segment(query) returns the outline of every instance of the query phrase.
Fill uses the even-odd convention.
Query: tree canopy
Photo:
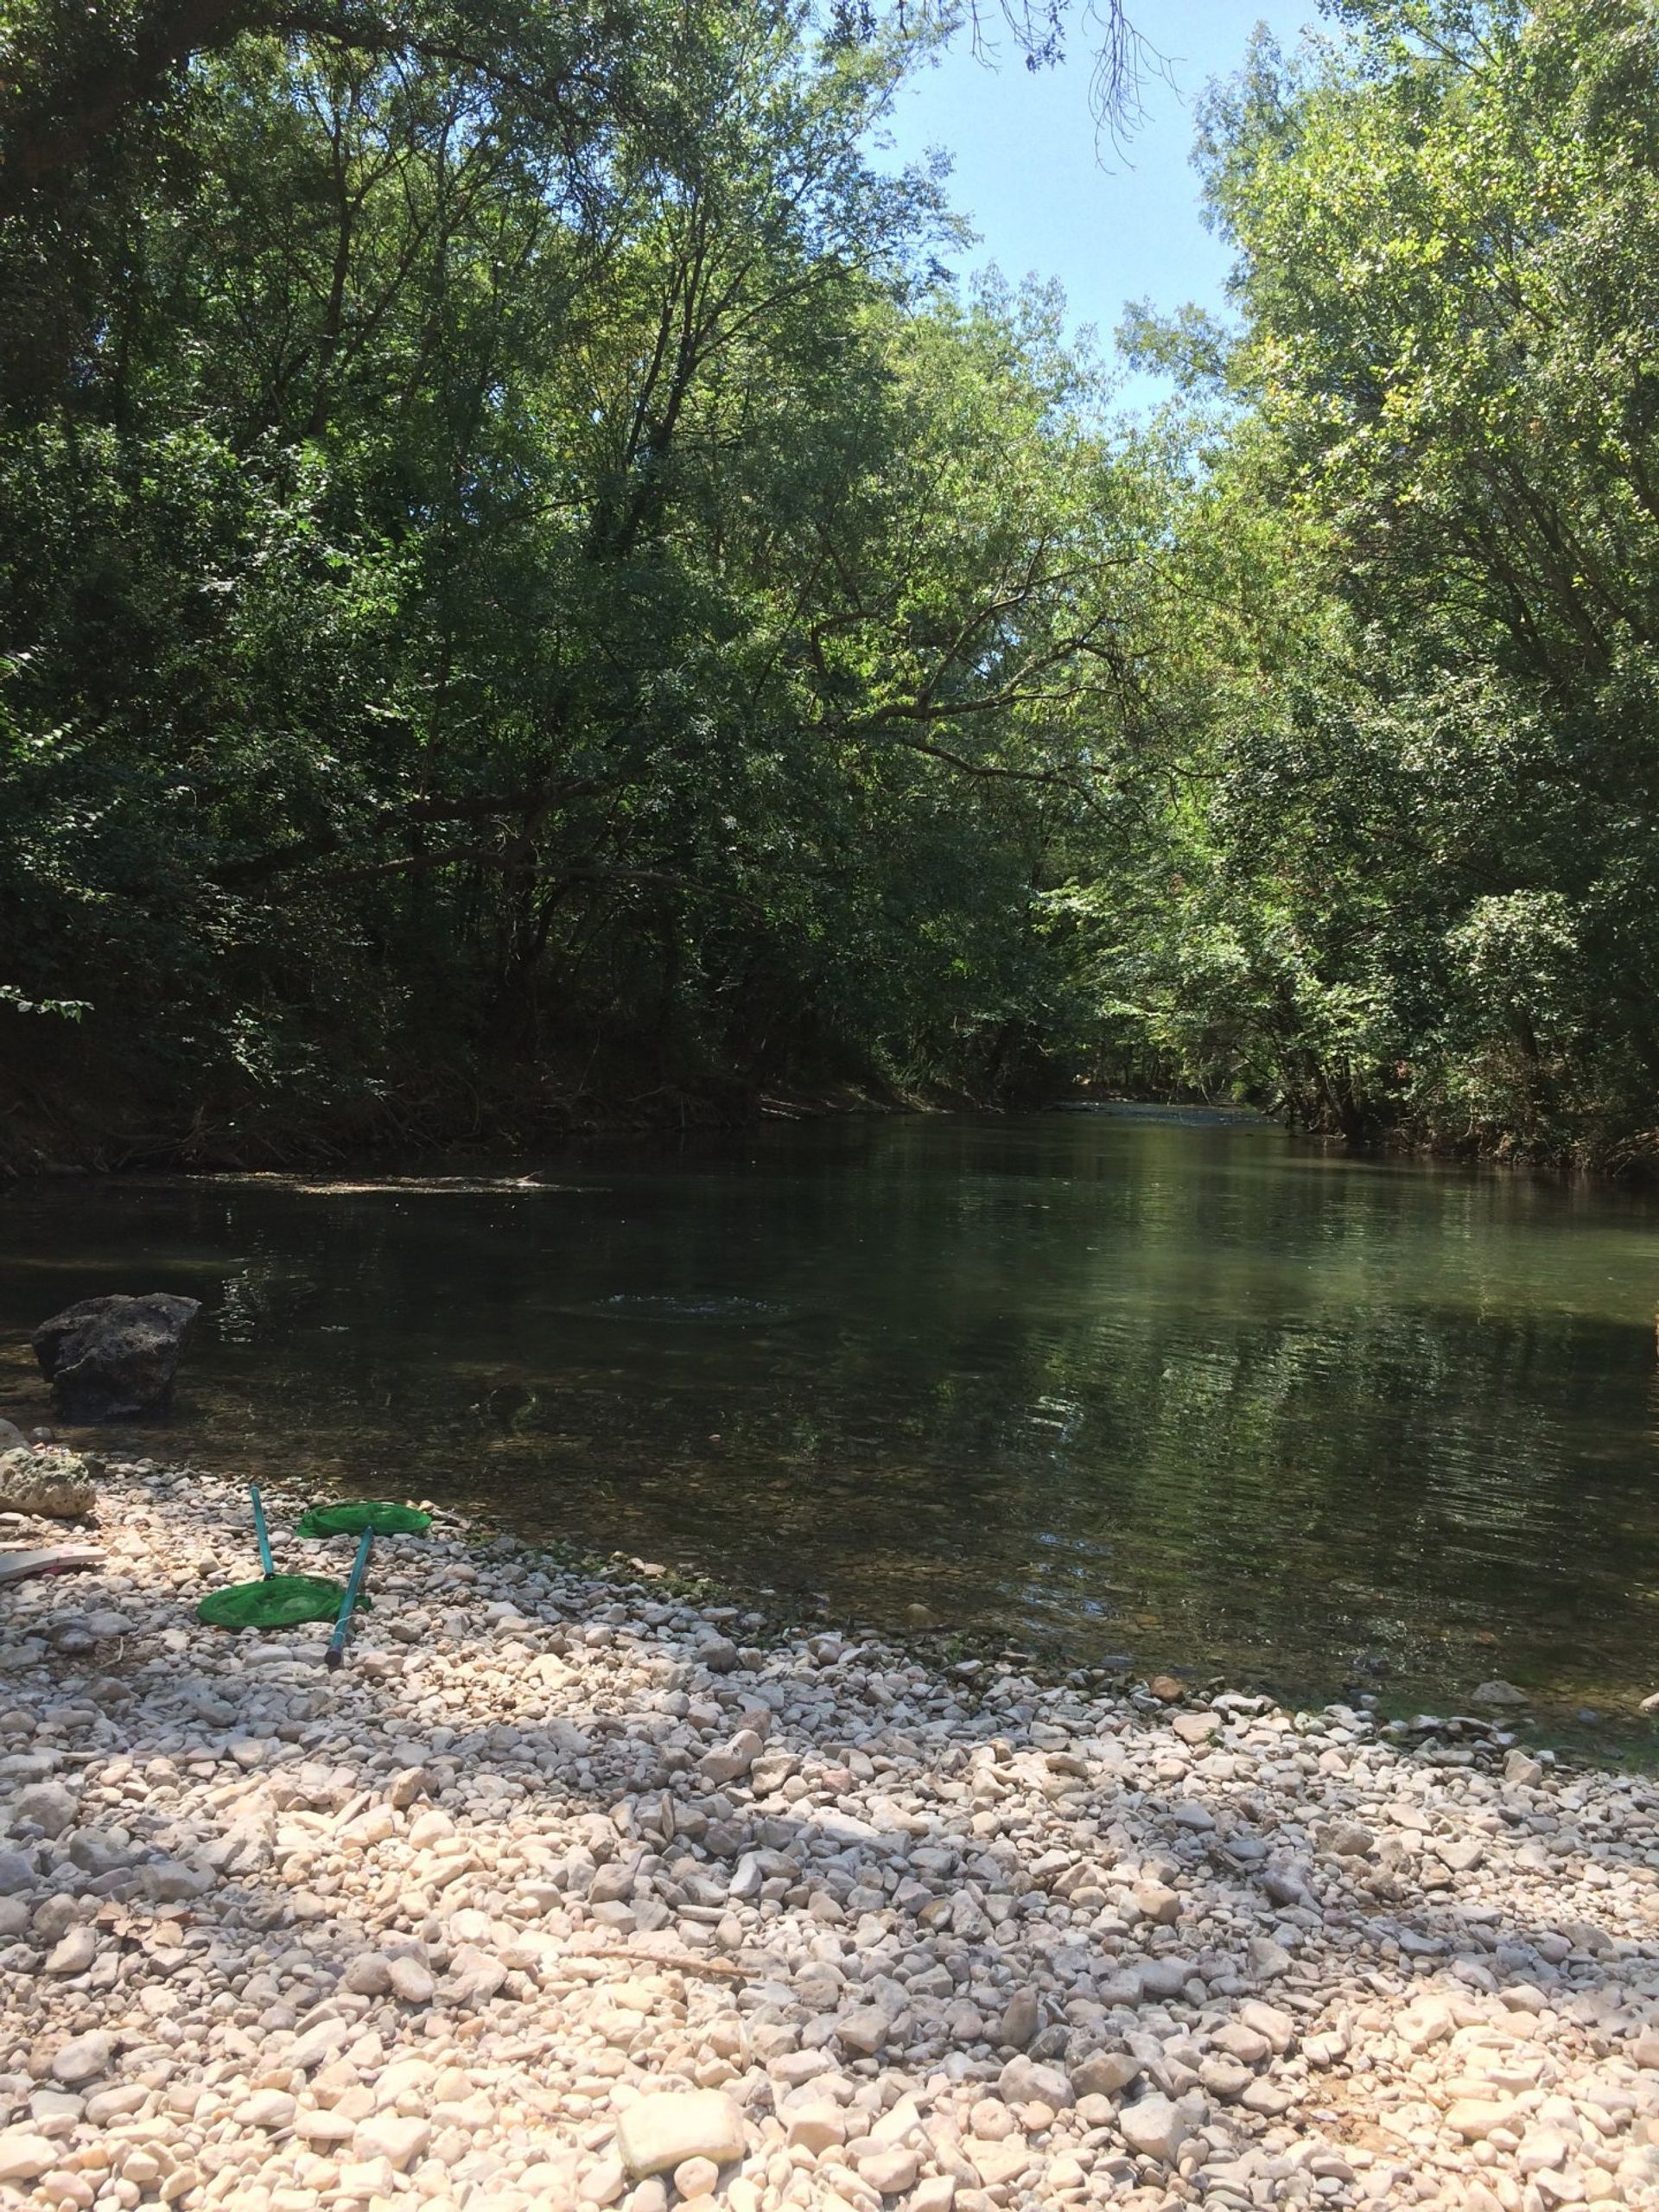
[[[1228,316],[1129,317],[1128,343],[1178,375],[1186,396],[1148,428],[1115,421],[1109,380],[1042,288],[954,289],[939,264],[960,232],[934,168],[890,175],[871,149],[903,74],[966,25],[947,13],[728,1],[124,0],[98,11],[9,0],[0,87],[0,306],[11,334],[0,374],[0,1033],[10,1124],[48,1148],[79,1111],[120,1152],[263,1158],[302,1144],[732,1109],[774,1086],[937,1087],[983,1101],[1045,1094],[1077,1080],[1250,1098],[1318,1129],[1621,1164],[1652,1151],[1659,1056],[1655,592],[1659,486],[1659,22],[1641,0],[1344,0],[1294,56],[1262,38],[1200,116],[1206,201],[1236,261]],[[1079,17],[1021,3],[995,17],[1036,61]]]
[[[37,223],[5,270],[21,331],[1,418],[0,933],[21,1092],[123,1069],[135,1128],[250,1157],[296,1128],[422,1131],[578,1114],[594,1096],[642,1109],[789,1081],[1015,1081],[1069,981],[1035,917],[1095,799],[1099,728],[1137,711],[1161,512],[1150,467],[1106,426],[1099,371],[1065,346],[1055,300],[993,289],[964,306],[940,286],[933,256],[953,230],[938,177],[874,167],[869,138],[902,72],[936,35],[880,23],[850,37],[787,4],[505,10],[467,0],[412,16],[397,46],[293,20],[202,38],[153,142],[119,146],[73,238]]]
[[[1659,225],[1659,19],[1636,0],[1351,0],[1336,34],[1287,59],[1259,38],[1246,72],[1209,98],[1198,149],[1214,221],[1236,251],[1234,327],[1137,325],[1136,340],[1212,397],[1182,532],[1193,589],[1210,610],[1211,711],[1180,736],[1181,796],[1160,819],[1167,899],[1148,918],[1141,875],[1079,887],[1124,1043],[1194,1082],[1237,1078],[1314,1126],[1584,1159],[1642,1159],[1653,1141],[1659,1045],[1655,594],[1659,545],[1659,358],[1653,338]]]

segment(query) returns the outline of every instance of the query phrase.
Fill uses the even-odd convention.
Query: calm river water
[[[1616,1731],[1659,1681],[1659,1207],[1615,1192],[1341,1157],[1254,1122],[1128,1112],[837,1122],[663,1147],[612,1145],[543,1163],[534,1186],[484,1177],[330,1185],[257,1179],[67,1181],[0,1193],[0,1408],[26,1424],[50,1418],[25,1335],[71,1300],[116,1289],[172,1288],[205,1301],[169,1422],[126,1433],[152,1452],[396,1495],[486,1502],[515,1526],[828,1599],[834,1610],[896,1624],[920,1603],[945,1627],[1004,1633],[1027,1648],[1247,1676],[1296,1694],[1372,1687],[1393,1704],[1456,1709],[1478,1681],[1499,1675],[1535,1691],[1553,1725],[1590,1706]]]

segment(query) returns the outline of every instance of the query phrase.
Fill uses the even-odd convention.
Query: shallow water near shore
[[[1654,1734],[1633,1708],[1659,1681],[1659,1206],[1617,1191],[1342,1156],[1244,1119],[1130,1112],[816,1122],[664,1147],[615,1144],[495,1169],[302,1179],[120,1179],[19,1185],[0,1196],[0,1410],[27,1426],[51,1417],[26,1333],[75,1298],[162,1287],[204,1301],[170,1420],[99,1433],[162,1459],[485,1507],[517,1529],[704,1571],[900,1628],[918,1605],[946,1631],[1003,1636],[1047,1656],[1254,1680],[1290,1696],[1377,1692],[1392,1709],[1464,1710],[1477,1683],[1503,1676],[1535,1696],[1538,1734],[1637,1746]]]

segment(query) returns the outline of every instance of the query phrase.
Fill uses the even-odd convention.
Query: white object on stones
[[[741,2113],[734,2101],[721,2091],[661,2092],[642,2095],[621,2114],[617,2131],[617,2152],[627,2174],[636,2179],[671,2171],[690,2158],[702,2157],[719,2166],[743,2157],[747,2145]]]
[[[0,1586],[69,1571],[101,1569],[105,1565],[105,1554],[89,1545],[63,1545],[47,1548],[7,1548],[0,1551]]]

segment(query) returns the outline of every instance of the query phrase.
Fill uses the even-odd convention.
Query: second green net
[[[368,1529],[378,1535],[424,1533],[430,1526],[432,1515],[416,1508],[384,1499],[340,1503],[310,1508],[296,1524],[296,1534],[306,1538],[322,1538],[341,1535],[360,1535]]]

